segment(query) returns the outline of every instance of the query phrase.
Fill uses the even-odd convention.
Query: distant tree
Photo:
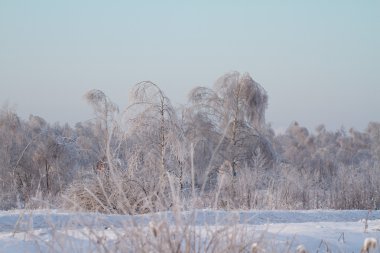
[[[314,148],[314,138],[305,127],[301,127],[298,122],[295,122],[290,125],[286,131],[286,136],[288,139],[285,148],[283,148],[284,152],[284,156],[287,161],[302,168],[308,168],[310,165],[310,157],[313,152]]]
[[[351,147],[350,146],[351,153],[352,151],[351,156],[350,163],[356,165],[360,164],[361,162],[366,161],[371,162],[372,158],[371,151],[371,145],[370,136],[365,132],[356,131],[356,130],[352,128],[349,130],[350,138],[349,136]]]
[[[19,179],[23,176],[18,173],[21,161],[21,160],[25,152],[27,141],[24,136],[22,126],[22,122],[12,108],[5,106],[0,110],[0,180],[1,184],[0,203],[0,208],[13,208],[17,207],[17,199],[18,195],[22,194],[22,183]]]
[[[39,185],[40,190],[45,194],[54,195],[61,191],[67,183],[72,181],[74,172],[77,167],[79,162],[78,153],[76,142],[76,135],[69,125],[60,126],[58,123],[51,126],[42,119],[32,115],[26,123],[30,128],[37,130],[36,126],[42,127],[36,132],[40,134],[35,139],[30,158],[39,173],[40,180]],[[38,124],[36,120],[39,120],[43,124]]]
[[[319,181],[327,179],[331,179],[331,176],[334,175],[337,165],[335,158],[338,146],[336,141],[338,137],[337,134],[328,132],[323,125],[318,126],[316,130],[317,134],[315,135],[309,132],[307,128],[302,126],[297,122],[293,122],[288,128],[284,134],[276,136],[275,140],[277,151],[280,154],[282,161],[295,167],[302,173],[308,175],[315,175],[314,177]]]
[[[378,122],[370,122],[366,130],[369,136],[372,156],[375,159],[379,162],[380,162],[380,123]]]

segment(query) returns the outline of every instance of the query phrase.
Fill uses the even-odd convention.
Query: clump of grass
[[[361,251],[361,253],[367,253],[371,252],[372,248],[374,250],[377,246],[377,240],[374,238],[366,238],[364,241]]]
[[[296,252],[297,253],[307,253],[308,252],[305,247],[304,245],[299,245],[298,247],[297,245]]]
[[[160,188],[150,182],[156,179],[154,176],[151,180],[143,180],[130,174],[126,171],[115,168],[108,173],[98,174],[92,174],[84,179],[80,179],[71,184],[62,196],[62,202],[61,207],[67,210],[99,212],[109,214],[141,214],[167,210],[174,204],[173,195],[170,194],[170,185],[167,178],[162,179],[167,184],[161,184]]]

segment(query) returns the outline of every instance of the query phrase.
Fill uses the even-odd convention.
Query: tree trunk
[[[49,169],[50,167],[46,159],[45,161],[45,168],[46,172],[45,177],[46,175],[46,181],[47,193],[51,192],[50,191],[49,176]]]

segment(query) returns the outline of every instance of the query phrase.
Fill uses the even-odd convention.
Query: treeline
[[[294,121],[284,133],[276,135],[271,126],[265,123],[265,112],[268,102],[267,92],[247,74],[233,72],[220,77],[212,88],[198,87],[191,89],[186,107],[174,108],[169,99],[157,85],[151,82],[141,82],[134,87],[130,94],[128,107],[121,110],[100,90],[90,90],[84,97],[92,107],[96,115],[94,120],[78,123],[74,126],[47,123],[44,119],[32,115],[26,120],[21,120],[14,111],[4,107],[0,114],[0,208],[6,209],[38,206],[42,203],[92,211],[138,213],[168,209],[178,199],[186,199],[197,207],[236,208],[377,208],[380,200],[378,193],[380,189],[379,165],[380,157],[380,123],[369,123],[366,131],[346,130],[329,131],[322,125],[311,132]]]

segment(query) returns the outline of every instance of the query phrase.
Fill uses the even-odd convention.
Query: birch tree
[[[87,92],[84,97],[88,103],[92,106],[96,116],[96,123],[95,129],[99,144],[98,162],[105,166],[105,168],[110,169],[113,165],[113,161],[116,155],[116,150],[119,145],[119,141],[116,137],[118,133],[118,126],[116,118],[118,114],[119,110],[116,104],[113,103],[105,94],[105,93],[99,90],[94,89]],[[111,151],[112,147],[114,150]]]
[[[158,172],[160,183],[167,172],[174,174],[179,177],[178,169],[183,165],[184,158],[183,151],[183,135],[179,123],[175,109],[171,103],[170,100],[156,84],[150,81],[144,81],[135,85],[130,94],[130,103],[125,112],[126,123],[129,139],[134,139],[135,153],[137,153],[141,161],[145,166],[155,170],[150,173]]]
[[[260,149],[269,160],[273,154],[270,145],[261,131],[265,124],[265,111],[267,107],[268,97],[266,92],[263,87],[253,80],[249,74],[241,74],[237,72],[233,72],[224,75],[217,80],[213,88],[197,87],[190,92],[189,99],[190,101],[189,114],[202,120],[205,123],[199,123],[209,125],[209,129],[213,129],[219,140],[218,144],[213,148],[217,151],[209,162],[209,166],[213,164],[219,165],[226,161],[230,162],[233,176],[236,176],[238,168],[251,164]],[[199,133],[205,137],[207,139],[207,133]]]

